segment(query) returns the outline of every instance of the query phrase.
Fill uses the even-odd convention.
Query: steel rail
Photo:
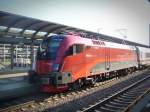
[[[134,89],[132,88],[136,87],[146,80],[150,78],[150,76],[148,76],[146,77],[127,87],[126,87],[120,91],[108,97],[101,101],[100,101],[93,105],[87,108],[80,112],[92,112],[96,110],[101,112],[101,110],[105,110],[109,112],[110,110],[110,112],[120,110],[118,111],[125,112],[126,112],[138,101],[146,94],[150,92],[150,89],[146,90],[146,92],[142,93],[137,96],[136,96],[135,100],[133,97],[133,102],[131,98],[128,100],[131,102],[127,102],[127,100],[129,99],[125,98],[119,96],[122,95],[128,91],[130,91],[130,89]],[[120,106],[120,108],[116,106],[117,107],[113,106],[107,104],[110,104],[110,101],[115,102],[113,101],[115,98],[118,102],[120,101],[120,105],[122,103],[126,104],[125,108],[123,104],[123,106]],[[104,108],[100,109],[101,107],[105,107],[105,106],[109,107],[112,109]],[[114,109],[115,107],[116,109],[116,110]],[[125,100],[123,101],[120,100]],[[119,105],[118,103],[117,105]]]

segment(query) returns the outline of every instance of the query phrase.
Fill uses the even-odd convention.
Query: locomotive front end
[[[42,84],[42,88],[41,88],[43,92],[50,92],[52,93],[63,92],[67,90],[68,90],[68,88],[67,83],[71,81],[71,75],[68,73],[64,72],[60,72],[61,64],[62,66],[62,61],[63,53],[59,52],[61,51],[59,50],[63,48],[60,48],[61,45],[64,40],[65,37],[63,36],[52,36],[45,39],[44,39],[40,46],[37,54],[36,71],[36,72],[40,78]]]

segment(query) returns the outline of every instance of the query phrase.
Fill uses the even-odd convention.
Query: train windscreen
[[[43,40],[43,41],[39,49],[38,55],[37,56],[38,60],[55,60],[57,53],[60,43],[63,39],[64,38],[56,37],[50,37],[47,39]]]

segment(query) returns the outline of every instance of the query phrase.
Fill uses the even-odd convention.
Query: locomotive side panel
[[[111,48],[111,46],[96,46],[84,45],[84,49],[80,53],[76,53],[70,56],[67,56],[64,60],[61,71],[66,72],[70,72],[72,75],[72,82],[73,82],[78,79],[83,78],[89,77],[90,76],[99,74],[113,71],[117,70],[124,69],[132,67],[137,67],[138,65],[137,61],[137,57],[136,53],[134,49],[130,49],[129,47],[124,49],[118,48]]]
[[[72,77],[72,81],[74,81],[79,78],[84,77],[85,73],[85,60],[84,55],[85,54],[81,53],[79,54],[68,56],[64,59],[61,70],[61,72],[67,72],[71,73]]]
[[[105,47],[99,46],[91,46],[91,48],[87,48],[85,52],[86,54],[85,53],[86,63],[86,70],[88,74],[87,75],[87,76],[96,75],[94,74],[99,74],[105,71],[105,60],[106,62],[105,57]]]
[[[102,73],[109,72],[122,69],[133,67],[137,67],[138,66],[136,52],[128,49],[124,49],[110,48],[104,48],[109,52],[105,52],[105,58],[103,58],[104,61],[99,63],[99,61],[95,61],[98,63],[95,63],[95,64],[92,68],[91,70],[92,74]],[[100,57],[97,57],[97,59],[100,59]]]

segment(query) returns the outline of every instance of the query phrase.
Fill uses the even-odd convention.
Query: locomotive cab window
[[[74,45],[69,47],[69,48],[66,53],[66,56],[79,54],[79,53],[83,52],[84,48],[84,45],[82,44],[76,44]]]
[[[84,45],[82,44],[76,44],[74,45],[73,46],[73,54],[76,55],[74,54],[78,54],[82,52],[83,52],[84,48]]]

